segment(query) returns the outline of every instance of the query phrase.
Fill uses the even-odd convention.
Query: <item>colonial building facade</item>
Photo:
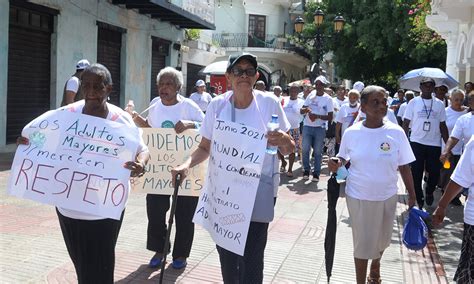
[[[474,82],[474,0],[431,0],[431,15],[427,16],[426,21],[427,25],[441,35],[447,44],[447,51],[446,72],[453,76],[462,84],[469,81]]]
[[[111,71],[114,87],[109,102],[123,107],[129,99],[134,99],[137,110],[144,110],[152,97],[156,96],[155,77],[159,70],[166,66],[180,67],[180,59],[185,28],[214,29],[214,7],[206,5],[201,10],[202,1],[186,0],[153,1],[115,0],[83,0],[79,1],[45,0],[0,0],[0,151],[8,148],[20,134],[22,128],[35,117],[48,110],[59,106],[62,99],[64,84],[75,71],[76,62],[83,58],[104,64]]]

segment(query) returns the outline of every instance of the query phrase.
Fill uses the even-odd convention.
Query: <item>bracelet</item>
[[[195,129],[199,129],[200,125],[200,123],[195,121],[194,123]]]

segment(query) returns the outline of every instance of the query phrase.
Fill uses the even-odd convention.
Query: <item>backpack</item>
[[[424,219],[429,217],[428,213],[414,207],[410,209],[409,214],[405,223],[403,233],[403,243],[408,249],[413,250],[421,250],[426,246],[427,242],[428,232],[428,228],[424,220]]]

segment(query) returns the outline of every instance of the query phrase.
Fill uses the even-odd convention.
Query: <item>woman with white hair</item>
[[[182,73],[171,67],[166,67],[158,73],[156,80],[159,96],[153,99],[150,104],[149,116],[145,119],[135,112],[132,115],[136,124],[141,127],[168,128],[174,128],[177,134],[189,129],[198,128],[204,117],[204,114],[196,103],[189,99],[182,97],[179,92],[183,84],[183,77]],[[155,252],[149,263],[149,268],[155,268],[160,267],[162,259],[165,253],[169,253],[163,251],[167,231],[166,222],[166,214],[170,207],[170,195],[147,194],[147,201],[148,228],[147,237],[147,249]],[[194,224],[192,220],[198,201],[198,197],[188,196],[178,196],[175,216],[176,224],[176,230],[174,246],[172,255],[173,257],[172,267],[176,269],[181,269],[187,266],[186,260],[189,256],[192,245],[194,233]]]
[[[451,92],[450,100],[451,104],[446,108],[446,124],[450,137],[453,132],[454,127],[457,121],[460,117],[468,112],[468,108],[463,105],[464,97],[464,93],[461,89],[456,89]],[[438,182],[438,187],[444,189],[446,186],[452,173],[458,162],[462,153],[464,146],[463,140],[462,142],[456,144],[451,150],[451,155],[448,160],[450,165],[448,168],[447,166],[442,168],[440,174],[440,178]],[[460,195],[458,195],[450,202],[454,205],[461,206],[462,204],[459,199]],[[446,146],[444,142],[442,144],[442,153]]]

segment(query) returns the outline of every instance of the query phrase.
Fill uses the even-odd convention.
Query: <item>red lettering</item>
[[[72,185],[74,181],[81,181],[85,180],[88,176],[86,173],[78,172],[79,171],[74,171],[72,175],[71,181],[69,186],[69,190],[67,196],[68,199],[70,192],[72,188]],[[83,177],[82,179],[75,179],[76,174],[80,174],[84,176]]]
[[[84,193],[83,201],[87,202],[91,204],[95,205],[95,203],[88,200],[86,200],[86,197],[88,190],[89,189],[97,191],[99,191],[99,189],[97,188],[89,187],[89,184],[92,176],[100,178],[102,178],[103,177],[98,175],[92,174],[90,174],[88,179],[86,187]]]
[[[44,192],[34,189],[35,183],[37,179],[44,180],[48,181],[50,179],[42,177],[38,175],[38,173],[40,169],[40,167],[54,168],[53,166],[41,164],[38,164],[36,171],[35,176],[33,180],[32,189],[30,190],[37,192],[41,194],[44,194]]]
[[[61,192],[53,193],[54,194],[61,194],[65,192],[68,188],[68,184],[64,181],[60,180],[57,178],[58,174],[64,170],[69,170],[69,168],[63,168],[59,170],[58,170],[55,175],[54,177],[56,181],[57,181],[65,185],[65,189]]]
[[[15,184],[16,185],[17,185],[20,177],[20,174],[23,172],[25,176],[26,182],[26,188],[28,191],[28,176],[26,172],[26,170],[30,170],[33,165],[33,162],[30,160],[25,158],[23,161],[19,171],[18,174]],[[23,165],[24,166],[26,161],[29,161],[30,163],[29,167],[25,169],[24,169]]]
[[[116,206],[117,206],[123,201],[125,194],[125,187],[124,185],[120,183],[121,184],[119,184],[113,189],[111,197],[112,197],[111,200],[112,198],[112,203]],[[123,188],[122,189],[122,195],[119,202],[117,203],[115,203],[115,199],[114,196],[115,196],[114,194],[116,190],[119,187]]]

